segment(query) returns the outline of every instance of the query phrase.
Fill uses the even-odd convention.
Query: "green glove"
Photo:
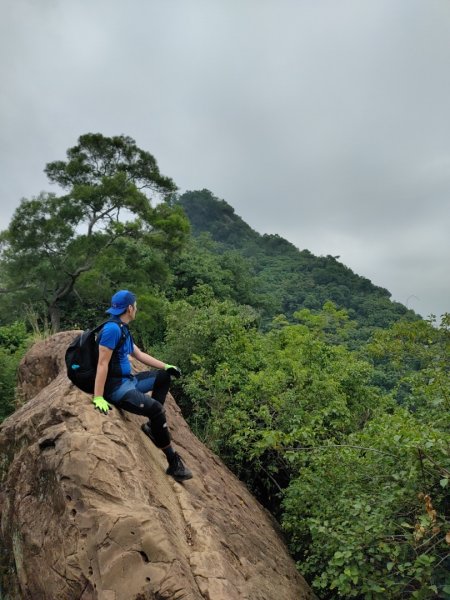
[[[165,370],[171,375],[177,378],[181,377],[181,372],[179,368],[173,365],[167,364],[165,364]]]
[[[102,412],[106,414],[107,414],[109,410],[111,407],[105,399],[101,396],[97,396],[93,398],[93,403],[96,409],[98,409]]]

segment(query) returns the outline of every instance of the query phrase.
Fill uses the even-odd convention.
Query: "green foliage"
[[[357,275],[333,256],[317,257],[307,250],[300,251],[292,244],[278,235],[261,235],[254,231],[236,214],[231,206],[205,189],[200,191],[189,191],[182,195],[177,201],[184,209],[190,221],[194,235],[201,239],[202,234],[208,233],[218,245],[207,248],[220,255],[229,250],[237,250],[248,262],[248,269],[252,276],[252,292],[262,316],[264,325],[268,325],[276,314],[285,314],[291,321],[295,312],[303,308],[319,312],[327,301],[332,301],[338,309],[346,309],[350,318],[358,323],[350,340],[355,348],[370,336],[375,328],[386,327],[402,318],[415,321],[418,317],[404,306],[390,300],[390,293],[385,289],[374,285],[366,278]]]
[[[8,326],[4,326],[0,327],[0,347],[6,352],[10,354],[14,354],[25,347],[27,343],[28,337],[25,322],[16,322]]]
[[[259,235],[252,230],[250,226],[234,213],[234,209],[226,202],[217,198],[207,188],[200,191],[188,191],[176,200],[185,210],[189,218],[194,234],[198,235],[206,231],[210,232],[213,239],[221,243],[237,248],[241,248],[245,242],[257,241]]]
[[[138,299],[138,308],[136,320],[133,324],[133,338],[138,346],[152,354],[152,348],[163,341],[166,328],[166,316],[168,309],[168,303],[164,296],[155,294],[151,292],[142,290],[138,287],[136,291]]]
[[[125,174],[128,180],[134,182],[138,188],[146,187],[159,193],[167,193],[177,188],[171,179],[161,175],[155,159],[151,154],[138,148],[134,140],[127,136],[115,136],[108,138],[99,133],[94,134],[90,133],[80,136],[78,144],[67,151],[67,162],[57,161],[50,163],[46,166],[45,171],[50,181],[57,183],[64,188],[78,188],[82,190],[85,185],[99,184],[108,186],[112,178]],[[97,204],[92,196],[92,208],[97,211],[101,211],[104,203],[103,192],[101,187],[96,194],[100,199]]]
[[[294,315],[301,323],[293,325],[280,315],[265,334],[257,329],[257,320],[245,317],[240,306],[216,300],[210,289],[202,287],[190,299],[173,304],[169,311],[166,349],[183,365],[184,376],[181,393],[191,423],[198,435],[216,451],[282,523],[300,570],[309,578],[321,598],[431,598],[444,593],[448,582],[450,449],[448,440],[449,417],[440,393],[449,389],[447,320],[439,330],[424,322],[396,324],[390,331],[375,335],[368,348],[357,352],[337,343],[341,331],[344,340],[352,336],[353,326],[345,312],[328,303],[319,315],[303,309]],[[395,389],[387,390],[374,385],[381,358],[388,356],[389,364],[400,365],[401,378],[415,376],[406,401],[399,407]],[[404,342],[398,345],[399,331]],[[414,354],[420,362],[409,360]]]
[[[175,257],[171,266],[174,277],[172,289],[169,293],[176,298],[190,296],[198,286],[205,285],[209,286],[217,299],[224,300],[229,299],[241,304],[249,304],[257,308],[264,303],[264,298],[255,294],[253,288],[254,282],[254,275],[250,263],[239,252],[232,250],[218,253],[218,244],[212,240],[210,236],[205,234],[196,239],[192,238],[180,254]]]
[[[289,534],[293,551],[298,554],[300,571],[309,576],[320,597],[332,597],[335,592],[341,597],[376,598],[435,598],[434,590],[450,583],[446,578],[449,547],[445,537],[450,528],[448,509],[448,493],[441,483],[450,466],[448,435],[421,423],[405,409],[398,408],[391,414],[378,413],[361,431],[351,434],[342,448],[322,447],[310,453],[307,460],[293,451],[291,459],[298,468],[298,475],[292,478],[284,499],[283,526]]]
[[[190,228],[180,207],[162,201],[155,207],[151,206],[152,195],[160,199],[173,192],[175,186],[172,180],[160,174],[154,157],[136,146],[133,139],[123,136],[108,138],[98,134],[88,134],[80,137],[78,145],[67,151],[68,161],[58,161],[48,164],[45,170],[51,182],[59,184],[67,191],[66,195],[43,194],[32,200],[23,200],[14,214],[8,229],[1,234],[1,280],[13,301],[10,305],[23,312],[25,301],[48,311],[54,331],[59,329],[63,303],[72,304],[78,282],[83,274],[101,270],[105,279],[112,281],[123,278],[125,267],[123,260],[119,278],[116,262],[120,262],[120,250],[132,250],[123,240],[134,240],[139,255],[155,254],[161,264],[163,255],[167,259],[182,247]],[[127,252],[127,269],[133,262],[131,252]]]
[[[0,423],[15,410],[15,392],[18,366],[30,343],[30,337],[26,330],[25,322],[16,322],[8,326],[0,326]]]
[[[246,343],[246,331],[252,330],[258,315],[249,307],[238,305],[229,300],[220,301],[214,298],[213,292],[208,285],[199,285],[188,299],[175,301],[168,307],[166,336],[163,351],[165,356],[170,357],[170,361],[178,365],[184,374],[182,386],[183,397],[178,398],[188,415],[192,416],[194,420],[192,424],[197,434],[206,441],[210,435],[208,431],[211,413],[222,400],[218,389],[212,395],[209,389],[205,389],[202,380],[214,372],[224,356],[238,354],[245,355],[249,349]]]
[[[383,374],[385,387],[391,390],[399,403],[419,414],[421,419],[431,422],[442,419],[442,415],[448,414],[450,407],[449,363],[450,349],[450,314],[443,314],[440,326],[436,326],[434,321],[418,321],[414,323],[398,322],[389,329],[377,331],[370,342],[364,350],[365,355],[372,360],[377,370]]]

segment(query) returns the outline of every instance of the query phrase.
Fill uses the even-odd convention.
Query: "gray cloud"
[[[181,190],[206,188],[227,201],[256,231],[280,234],[317,254],[339,254],[343,263],[392,292],[393,297],[425,315],[450,310],[449,255],[450,205],[450,80],[448,76],[450,5],[446,0],[341,0],[253,0],[220,2],[216,0],[135,0],[126,4],[115,0],[87,2],[7,0],[0,28],[2,92],[0,96],[0,197],[2,201],[0,228],[6,227],[21,197],[30,197],[49,187],[42,170],[47,162],[63,157],[81,133],[127,134],[156,156],[162,172],[174,178]]]

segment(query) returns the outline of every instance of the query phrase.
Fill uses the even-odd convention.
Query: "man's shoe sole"
[[[168,475],[172,477],[175,481],[180,482],[186,481],[193,478],[193,474],[189,474],[185,476],[176,476],[169,473],[167,473]]]
[[[170,476],[174,479],[179,482],[185,481],[191,479],[193,476],[192,472],[187,468],[183,465],[184,473],[185,474],[181,474],[178,470],[178,474],[175,470],[175,472],[171,472],[170,469],[170,465],[166,470],[166,474]]]

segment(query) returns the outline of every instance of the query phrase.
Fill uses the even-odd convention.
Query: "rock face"
[[[1,580],[0,597],[9,600],[202,600],[297,600],[313,598],[313,594],[295,568],[272,519],[233,475],[190,431],[173,399],[167,398],[168,420],[175,446],[194,473],[194,478],[181,485],[165,474],[166,458],[139,429],[144,418],[114,409],[106,416],[93,409],[89,396],[76,389],[66,377],[63,357],[65,349],[76,332],[63,332],[33,346],[22,362],[20,370],[20,388],[26,403],[0,426],[1,473]]]

